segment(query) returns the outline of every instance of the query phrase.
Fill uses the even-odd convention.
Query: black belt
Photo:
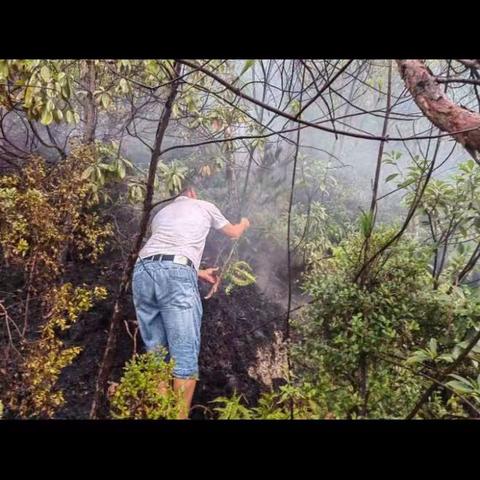
[[[183,255],[171,255],[158,254],[150,256],[139,259],[142,261],[148,260],[159,261],[173,261],[176,256],[181,256],[187,259],[186,265],[191,266],[193,266],[193,262],[189,259]]]

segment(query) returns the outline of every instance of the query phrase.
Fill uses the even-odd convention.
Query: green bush
[[[113,418],[118,419],[176,419],[182,406],[181,393],[174,392],[172,384],[174,361],[164,361],[166,351],[162,349],[157,352],[150,352],[134,356],[127,364],[119,384],[115,389],[111,398],[111,413]]]
[[[420,373],[407,366],[404,361],[413,351],[429,342],[431,338],[438,338],[444,350],[453,347],[471,326],[471,315],[477,304],[463,289],[442,283],[435,290],[429,266],[431,250],[408,238],[401,239],[390,247],[373,262],[363,283],[355,281],[363,258],[364,236],[360,233],[355,233],[335,247],[331,258],[314,264],[306,276],[303,287],[306,293],[313,297],[314,302],[304,314],[294,322],[297,338],[292,350],[293,362],[297,377],[318,391],[318,400],[322,408],[341,418],[403,418],[410,410],[428,382]],[[371,251],[377,251],[394,233],[394,229],[383,228],[372,234],[370,241]],[[445,406],[441,408],[436,404],[442,400],[437,395],[424,410],[424,416],[446,413]]]
[[[226,397],[217,397],[214,402],[217,406],[213,408],[218,414],[218,419],[229,420],[239,419],[244,420],[286,420],[291,419],[292,409],[294,419],[317,419],[326,417],[314,397],[316,392],[307,385],[303,385],[302,388],[288,384],[280,387],[277,392],[267,392],[262,394],[256,407],[248,408],[244,403],[245,401],[243,396],[236,393],[230,398]]]

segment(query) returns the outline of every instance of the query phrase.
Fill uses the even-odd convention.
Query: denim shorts
[[[197,273],[193,267],[176,264],[171,261],[139,260],[135,264],[132,283],[133,297],[140,333],[147,350],[152,351],[164,346],[168,351],[167,360],[172,358],[175,363],[173,372],[174,377],[183,379],[198,378],[198,359],[200,348],[200,330],[203,311],[198,286]]]

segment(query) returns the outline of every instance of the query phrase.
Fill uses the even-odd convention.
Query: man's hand
[[[250,222],[247,218],[243,217],[238,224],[230,224],[230,223],[226,225],[221,229],[224,234],[233,239],[238,239],[250,226]]]
[[[221,278],[216,272],[219,270],[219,267],[211,268],[199,270],[198,275],[199,278],[213,285],[210,290],[205,299],[209,299],[217,290],[219,286]]]
[[[218,277],[216,273],[219,269],[219,266],[214,268],[200,269],[198,272],[198,277],[202,280],[211,284],[215,284],[218,280]]]
[[[241,223],[245,226],[245,230],[249,228],[250,226],[250,222],[247,217],[242,217],[240,223]]]

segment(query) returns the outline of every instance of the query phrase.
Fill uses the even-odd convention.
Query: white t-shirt
[[[180,196],[171,203],[159,211],[154,217],[151,224],[152,234],[140,252],[138,257],[143,258],[157,254],[164,254],[183,255],[190,259],[198,272],[206,240],[210,228],[221,229],[230,222],[226,219],[215,205],[209,202],[184,196]]]

